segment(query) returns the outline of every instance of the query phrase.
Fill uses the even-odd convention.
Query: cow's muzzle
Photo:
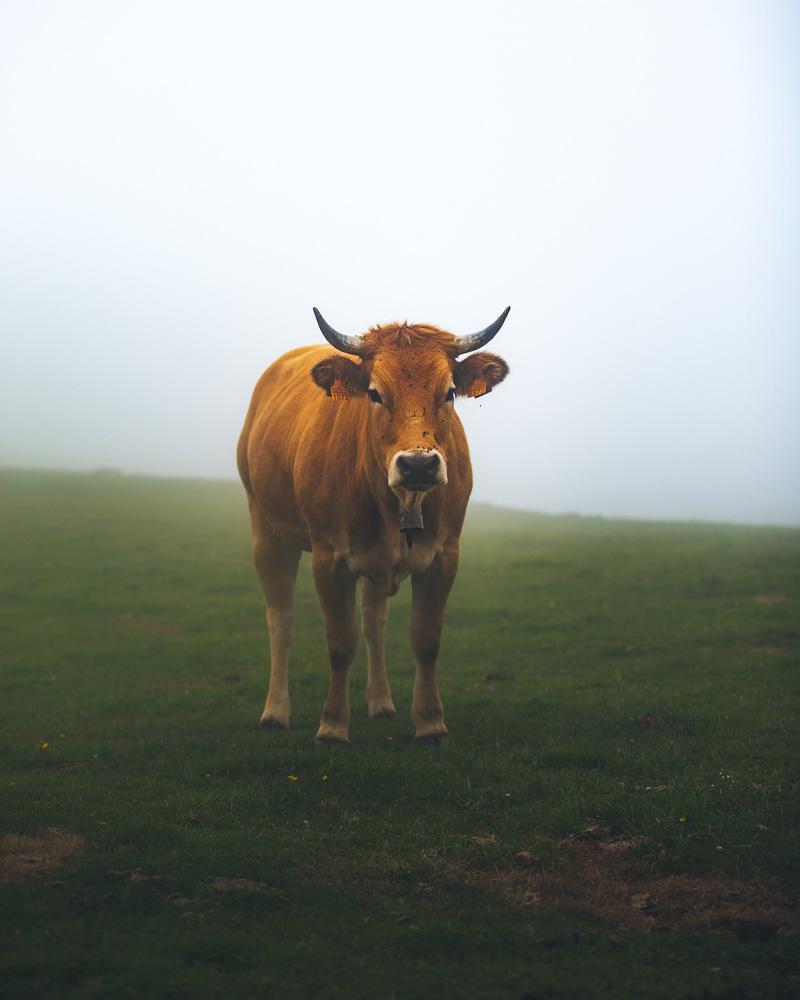
[[[443,485],[448,482],[445,458],[436,449],[416,449],[396,453],[392,459],[389,470],[389,485],[394,488],[400,488],[413,492],[424,492],[437,485]]]

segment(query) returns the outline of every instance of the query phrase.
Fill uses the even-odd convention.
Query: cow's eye
[[[382,398],[377,390],[373,388],[368,388],[368,396],[371,402],[379,404],[383,403],[382,402]]]
[[[454,401],[455,397],[455,387],[450,387],[445,397],[445,402],[450,402]]]

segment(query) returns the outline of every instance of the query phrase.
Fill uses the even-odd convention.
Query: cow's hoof
[[[265,714],[260,718],[259,726],[264,729],[271,730],[289,730],[289,719],[272,714]]]
[[[369,716],[370,719],[380,719],[393,718],[398,714],[395,706],[391,703],[375,705],[368,708]]]
[[[349,746],[350,744],[347,728],[340,726],[335,726],[330,723],[322,721],[315,736],[315,744],[318,746],[328,747],[339,746]]]
[[[338,747],[349,747],[351,744],[348,738],[342,738],[331,735],[321,736],[318,734],[314,740],[315,745],[319,747],[329,748]]]
[[[430,746],[436,746],[440,745],[448,738],[449,734],[443,723],[439,725],[428,729],[418,730],[415,734],[415,742],[417,745]]]

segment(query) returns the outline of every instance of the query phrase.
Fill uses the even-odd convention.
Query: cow
[[[466,435],[453,404],[457,396],[480,397],[506,378],[509,366],[499,356],[479,350],[499,332],[511,307],[479,333],[460,337],[431,325],[386,323],[357,336],[339,334],[314,307],[317,324],[330,346],[305,346],[287,352],[266,369],[256,385],[238,443],[237,462],[249,506],[256,568],[265,599],[270,653],[270,678],[260,725],[274,729],[289,728],[288,653],[293,637],[294,586],[301,552],[311,552],[313,577],[324,616],[330,669],[329,687],[315,739],[319,745],[349,744],[349,669],[357,648],[356,601],[358,597],[368,664],[366,699],[370,718],[393,716],[396,712],[384,662],[384,636],[389,600],[405,577],[411,575],[412,597],[410,637],[416,668],[411,714],[417,742],[437,743],[448,735],[436,675],[445,606],[458,569],[460,536],[473,481]]]

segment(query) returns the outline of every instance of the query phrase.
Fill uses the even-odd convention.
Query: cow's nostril
[[[429,474],[433,474],[438,470],[439,462],[439,457],[437,453],[433,453],[428,459],[426,465],[426,470]]]

